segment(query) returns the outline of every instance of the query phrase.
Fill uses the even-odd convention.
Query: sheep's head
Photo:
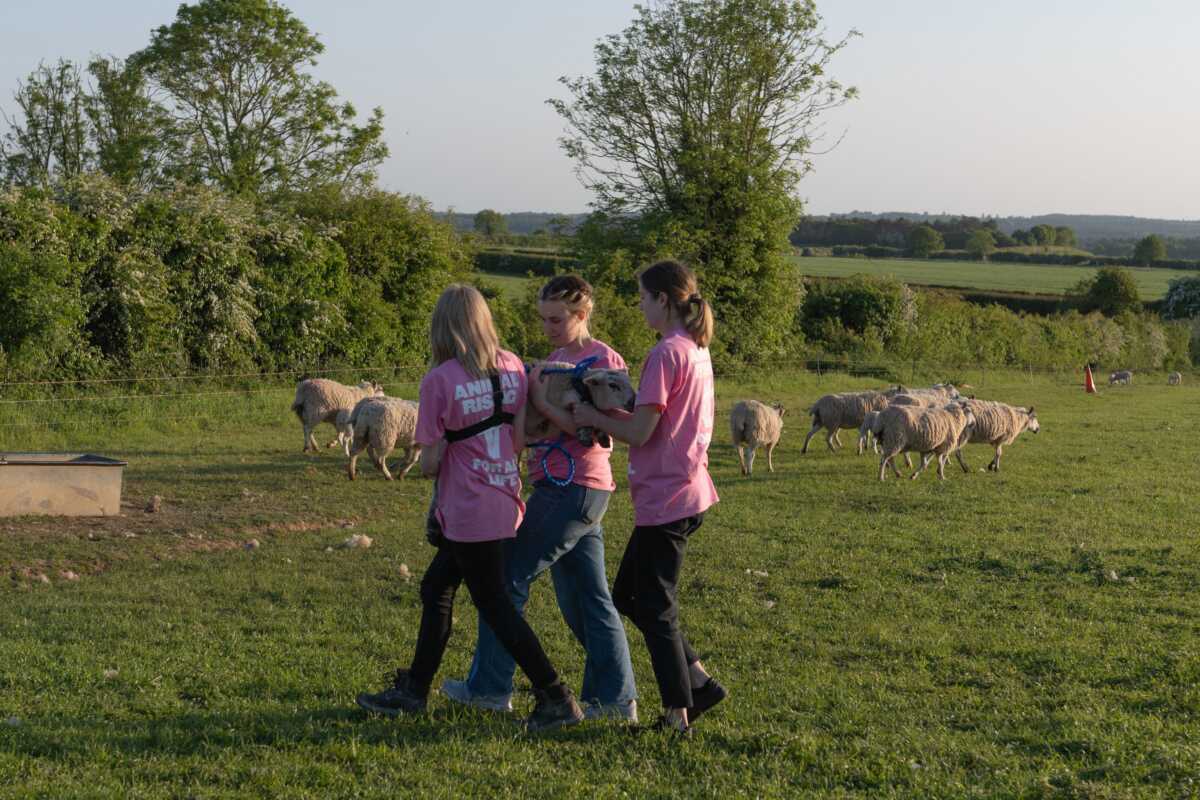
[[[782,420],[786,413],[786,408],[780,403],[776,402],[771,406]]]
[[[382,385],[376,382],[367,380],[363,380],[358,384],[358,388],[368,392],[370,396],[384,396],[384,391]]]
[[[1026,428],[1036,434],[1040,431],[1040,425],[1036,416],[1035,413],[1034,407],[1030,406],[1026,411],[1027,415],[1027,423]]]
[[[583,383],[587,386],[591,395],[592,405],[598,410],[622,409],[632,412],[634,408],[636,393],[632,386],[628,373],[620,370],[606,369],[593,369],[587,371],[582,378]]]

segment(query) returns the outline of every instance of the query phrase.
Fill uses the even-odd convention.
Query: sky
[[[811,214],[898,211],[1026,216],[1047,213],[1108,214],[1200,220],[1200,1],[1186,0],[1012,0],[1000,4],[971,0],[817,0],[830,39],[839,39],[853,28],[861,33],[832,63],[829,75],[860,90],[859,98],[823,118],[830,151],[819,156],[798,190]],[[379,171],[383,188],[423,196],[437,209],[584,212],[590,199],[558,145],[563,123],[544,101],[567,95],[556,79],[591,74],[595,41],[628,26],[635,3],[624,0],[462,0],[437,3],[402,0],[290,0],[286,4],[327,46],[313,72],[365,114],[381,105],[391,154]],[[67,58],[83,62],[92,54],[128,55],[147,44],[152,29],[174,19],[176,0],[56,0],[44,3],[0,0],[0,109],[12,114],[11,91],[39,62]]]

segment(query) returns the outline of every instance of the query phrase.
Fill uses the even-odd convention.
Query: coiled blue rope
[[[540,461],[541,468],[547,479],[557,486],[562,487],[569,485],[573,480],[576,470],[575,460],[563,445],[565,434],[561,434],[556,441],[541,441],[528,444],[529,448],[541,448],[545,449]],[[598,360],[598,356],[592,356],[583,359],[572,367],[566,368],[562,367],[544,368],[541,374],[569,374],[575,379],[579,379]],[[550,455],[554,450],[560,451],[567,460],[568,468],[567,476],[563,479],[557,478],[551,474],[548,463]],[[530,371],[532,365],[526,365],[526,372]]]

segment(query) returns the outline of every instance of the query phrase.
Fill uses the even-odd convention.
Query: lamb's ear
[[[1028,415],[1031,417],[1035,417],[1035,410],[1033,406],[1028,407]]]
[[[603,384],[606,378],[606,373],[602,370],[589,370],[583,375],[582,382],[589,387]]]

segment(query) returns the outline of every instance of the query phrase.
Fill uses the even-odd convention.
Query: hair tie
[[[697,293],[693,293],[688,297],[687,302],[690,304],[699,304],[702,300],[701,296]]]

